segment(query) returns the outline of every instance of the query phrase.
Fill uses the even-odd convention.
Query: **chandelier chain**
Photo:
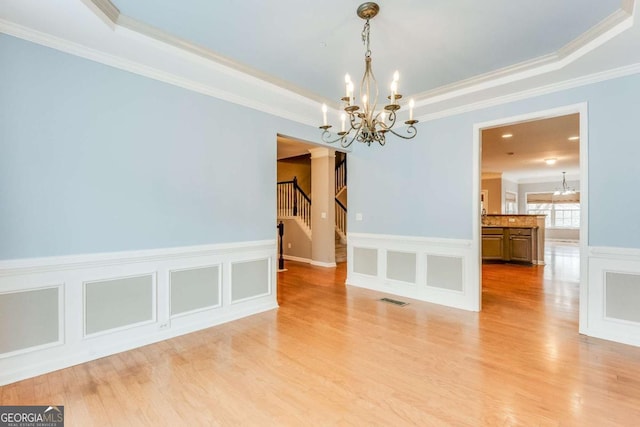
[[[369,57],[371,56],[370,43],[370,27],[369,20],[367,19],[362,32],[362,39],[363,43],[366,47],[365,57]]]

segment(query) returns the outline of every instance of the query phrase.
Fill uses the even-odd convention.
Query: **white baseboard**
[[[126,252],[4,261],[0,261],[0,296],[49,287],[58,287],[60,296],[58,304],[59,320],[59,340],[49,345],[38,345],[0,354],[0,385],[6,384],[178,336],[277,308],[276,291],[276,242],[262,241]],[[148,321],[94,335],[85,335],[85,315],[84,284],[96,280],[134,276],[141,273],[154,275],[153,317]],[[171,316],[170,271],[201,268],[212,265],[220,266],[221,271],[219,284],[220,300],[217,306]],[[242,290],[238,281],[235,286],[231,272],[239,266],[250,265],[257,260],[265,260],[267,268],[264,279],[265,287],[253,296],[242,293],[243,300],[232,301],[232,289]],[[0,334],[0,340],[11,340],[13,336]]]
[[[324,262],[312,260],[310,262],[311,265],[316,266],[328,268],[331,268],[336,267],[336,263],[334,262]]]
[[[336,267],[336,263],[329,263],[317,261],[315,261],[311,259],[299,257],[288,255],[283,255],[283,258],[286,260],[305,263],[315,266],[325,267],[328,268]]]
[[[310,264],[312,261],[311,259],[300,257],[289,255],[283,255],[283,257],[285,260],[298,262],[306,263]]]

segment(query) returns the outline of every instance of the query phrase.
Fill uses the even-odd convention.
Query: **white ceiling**
[[[387,90],[394,70],[398,69],[401,75],[400,88],[405,95],[415,95],[519,63],[552,54],[591,29],[621,8],[621,0],[540,0],[529,2],[503,0],[463,1],[439,0],[379,0],[380,14],[371,21],[371,43],[374,71],[383,93]],[[348,72],[357,79],[364,71],[361,33],[364,21],[355,15],[360,0],[326,0],[319,2],[292,0],[245,0],[241,2],[229,0],[111,0],[123,15],[210,50],[268,75],[287,82],[301,92],[336,101],[342,96],[343,76]]]
[[[567,177],[573,179],[579,177],[579,140],[569,140],[569,138],[579,136],[579,114],[572,114],[564,116],[526,122],[483,130],[482,135],[482,172],[485,176],[502,174],[502,176],[515,182],[521,182],[525,180],[549,181],[560,181],[563,172],[567,172]],[[544,159],[556,159],[556,163],[552,165],[547,165]],[[513,135],[509,138],[503,138],[503,135]]]

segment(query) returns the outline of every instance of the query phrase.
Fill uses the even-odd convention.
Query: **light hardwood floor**
[[[488,265],[483,267],[483,312],[471,313],[416,301],[402,308],[377,301],[381,294],[344,286],[344,263],[334,270],[287,262],[288,272],[279,273],[280,309],[109,357],[0,388],[0,404],[64,404],[67,426],[210,425],[303,426],[312,425],[395,426],[640,426],[640,349],[581,336],[577,332],[578,303],[577,248],[557,247],[548,256],[548,266]]]

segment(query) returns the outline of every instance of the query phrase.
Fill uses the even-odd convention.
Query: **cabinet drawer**
[[[510,228],[509,232],[511,236],[530,236],[532,235],[531,231],[533,231],[529,228]]]
[[[503,233],[503,228],[487,228],[483,227],[482,230],[482,234],[485,235],[502,235]]]

